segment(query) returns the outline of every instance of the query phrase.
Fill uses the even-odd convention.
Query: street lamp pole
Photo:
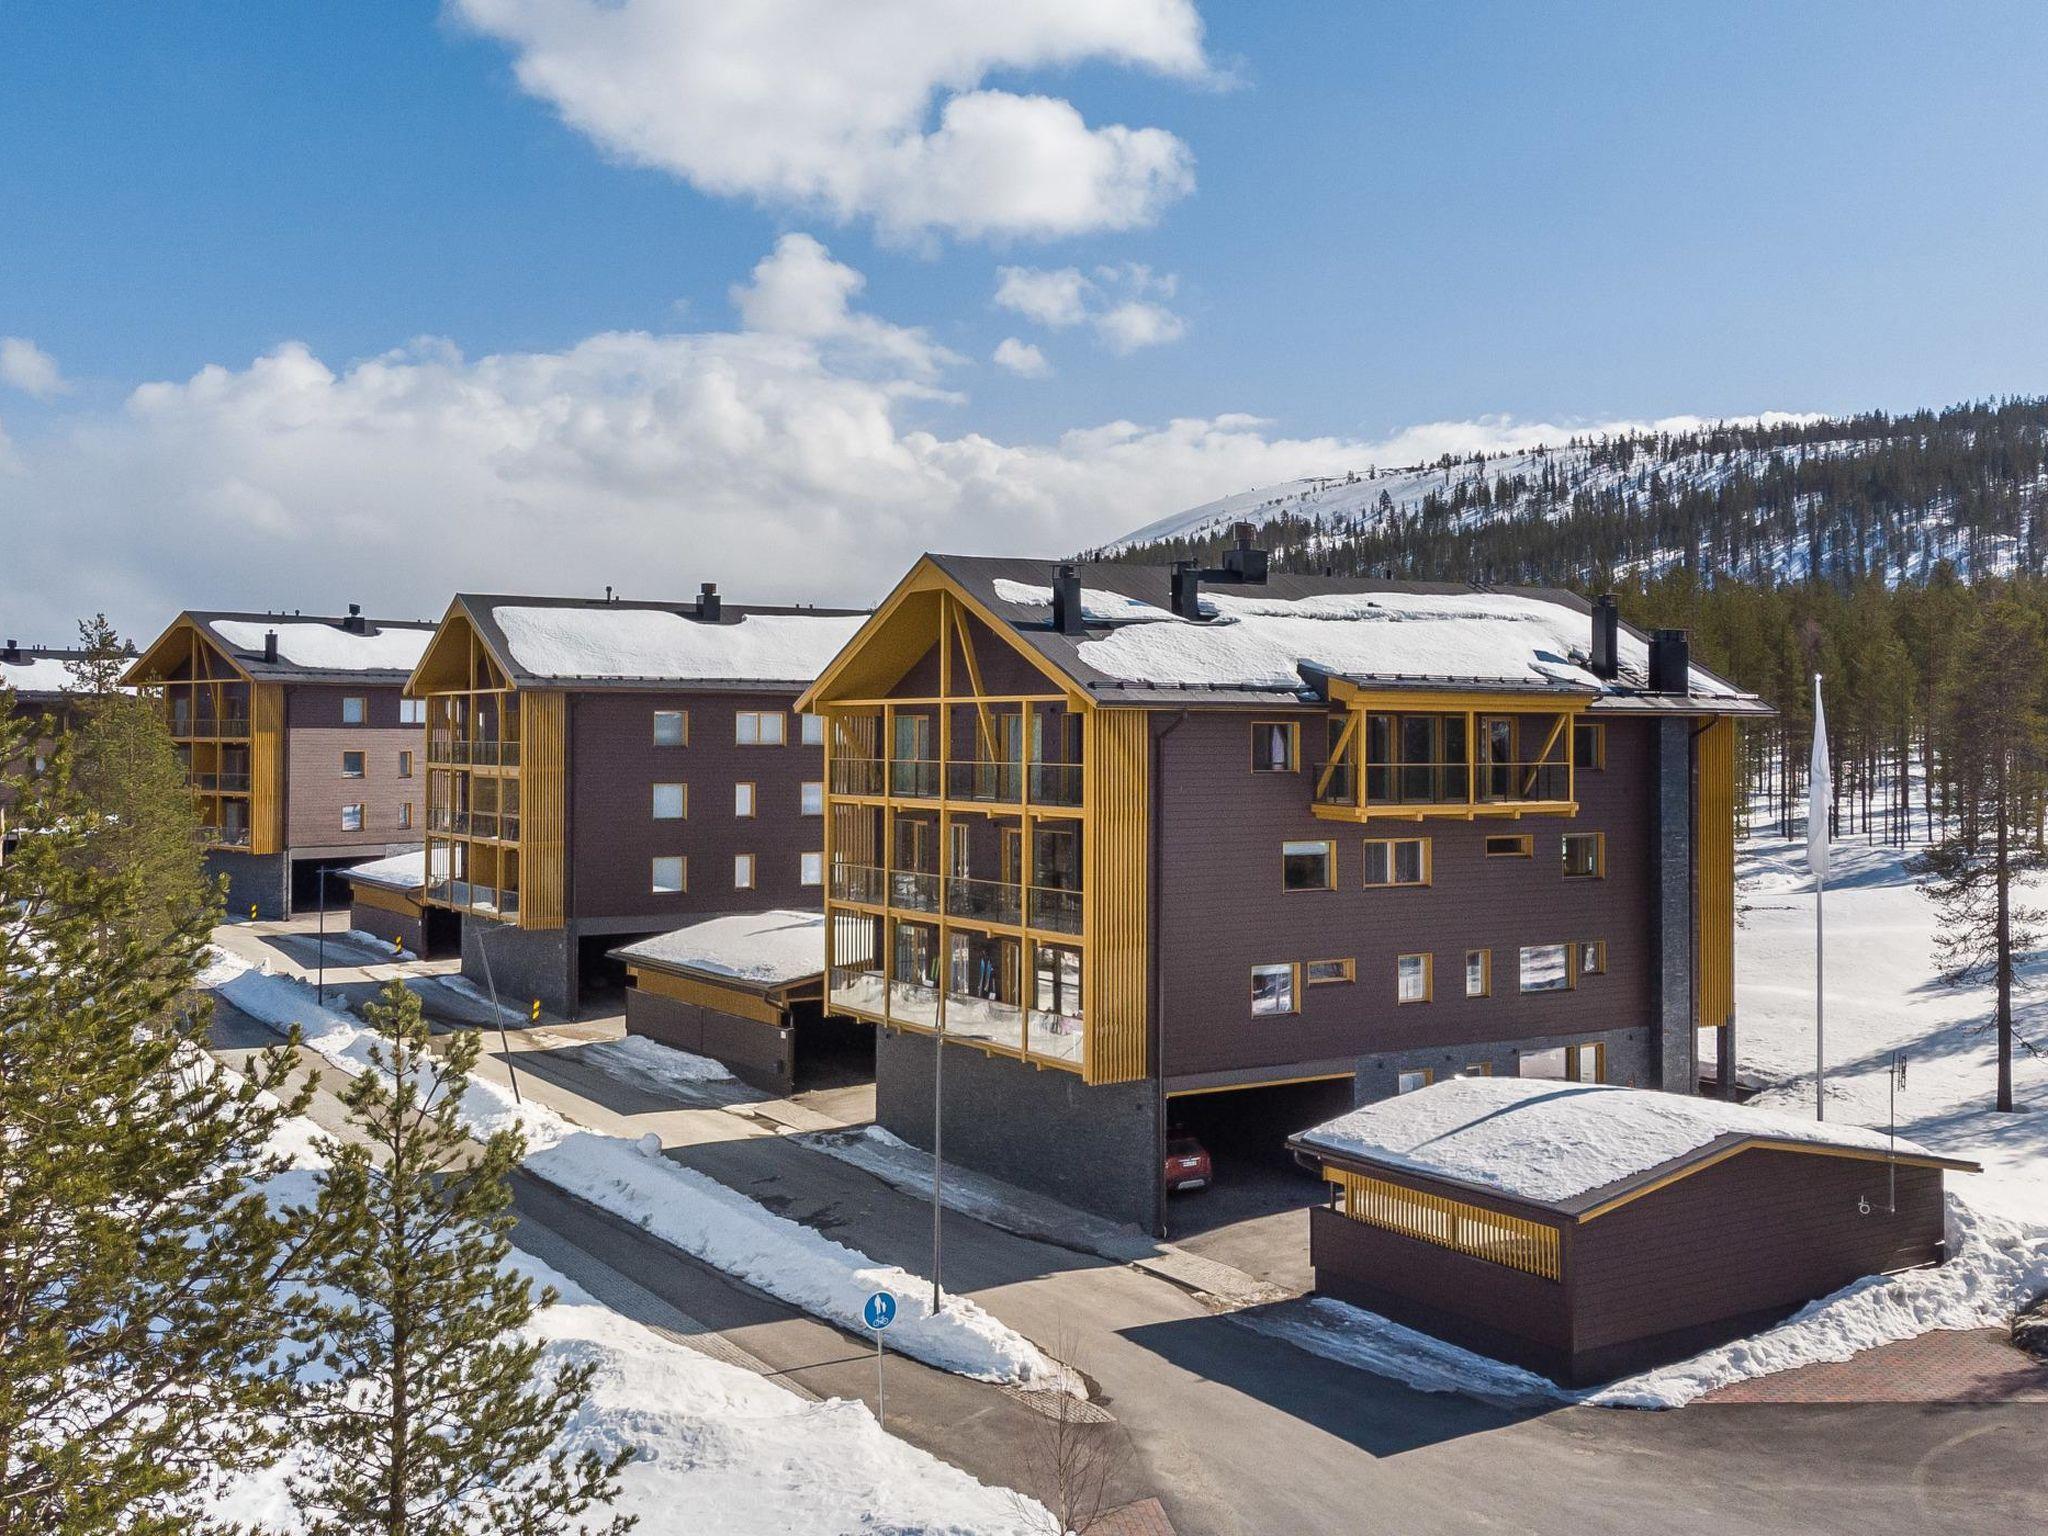
[[[517,1072],[503,1020],[503,1010],[499,1003],[488,953],[488,940],[493,932],[489,927],[478,930],[477,947],[483,962],[495,1021],[501,1037],[501,1046],[516,1105],[524,1105],[517,1079]]]

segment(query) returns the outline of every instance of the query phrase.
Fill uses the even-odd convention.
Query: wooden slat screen
[[[1085,891],[1084,1080],[1091,1085],[1133,1081],[1147,1074],[1147,882],[1149,723],[1145,710],[1096,708],[1088,714],[1084,778],[1086,858]]]
[[[1698,1027],[1717,1028],[1731,1023],[1734,1015],[1733,968],[1736,759],[1736,724],[1724,717],[1710,724],[1699,736],[1696,845],[1698,917]]]
[[[1326,1178],[1340,1187],[1343,1213],[1351,1219],[1550,1280],[1561,1279],[1559,1234],[1555,1228],[1398,1184],[1337,1169],[1326,1169]]]

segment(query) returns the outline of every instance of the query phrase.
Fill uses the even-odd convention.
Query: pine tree
[[[2041,704],[2044,645],[2041,618],[2009,597],[1992,601],[1963,647],[1943,733],[1943,756],[1951,766],[1959,815],[1956,833],[1926,854],[1930,896],[1940,907],[1944,926],[1938,944],[1944,980],[1954,985],[1991,978],[1996,988],[1997,1069],[1996,1102],[1999,1111],[2012,1110],[2013,996],[2016,955],[2033,948],[2041,914],[2014,901],[2016,882],[2043,862],[2027,843],[2044,784],[2043,753],[2048,741]]]
[[[478,1148],[466,1135],[457,1113],[479,1050],[474,1033],[455,1033],[437,1058],[416,996],[395,980],[364,1016],[380,1038],[371,1051],[373,1069],[354,1077],[343,1095],[360,1140],[330,1147],[311,1221],[331,1241],[314,1280],[325,1292],[312,1314],[313,1338],[331,1378],[311,1389],[305,1415],[311,1457],[290,1486],[314,1536],[453,1536],[478,1530],[533,1536],[588,1529],[580,1517],[615,1496],[618,1472],[633,1453],[567,1455],[553,1446],[588,1392],[593,1363],[562,1364],[542,1378],[539,1342],[519,1337],[530,1318],[557,1298],[507,1266],[511,1174],[524,1152],[518,1133],[501,1129]],[[601,1517],[600,1532],[618,1536],[634,1519]]]
[[[0,1253],[0,1536],[121,1532],[168,1536],[210,1529],[203,1498],[224,1468],[260,1463],[274,1447],[273,1416],[289,1404],[288,1314],[278,1301],[277,1281],[295,1260],[302,1236],[257,1187],[282,1166],[268,1147],[274,1130],[304,1101],[278,1102],[288,1061],[273,1051],[242,1079],[215,1070],[203,1050],[211,1010],[189,996],[213,919],[204,907],[186,911],[161,932],[138,932],[129,917],[150,901],[149,875],[101,855],[112,828],[70,789],[69,743],[60,737],[44,774],[0,766],[0,785],[16,795],[17,844],[0,863]],[[28,726],[0,714],[0,765],[19,760]]]

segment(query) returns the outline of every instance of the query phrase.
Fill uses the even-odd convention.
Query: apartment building
[[[708,916],[819,905],[824,884],[824,778],[821,724],[794,713],[795,698],[857,629],[864,615],[850,611],[727,604],[709,583],[692,602],[458,594],[407,686],[428,719],[427,841],[431,876],[424,900],[462,914],[463,974],[563,1015],[622,1002],[627,968],[610,951]]]
[[[85,657],[79,649],[25,646],[10,638],[0,648],[0,688],[6,694],[11,715],[36,723],[47,719],[61,731],[76,720],[75,689],[80,685],[71,668]],[[39,734],[28,743],[29,767],[39,771],[52,742]],[[5,818],[12,792],[0,785],[0,835],[5,835]]]
[[[424,820],[424,707],[402,697],[401,688],[435,630],[429,622],[366,619],[353,603],[345,616],[201,611],[182,612],[128,669],[126,683],[156,692],[199,807],[210,872],[227,876],[229,914],[279,918],[317,903],[327,871],[421,846]]]
[[[1689,663],[1682,632],[1644,637],[1572,594],[1272,574],[1245,535],[1218,570],[924,556],[798,705],[827,719],[827,1008],[879,1024],[876,1103],[883,1126],[927,1147],[941,1112],[947,1157],[1126,1220],[1159,1221],[1168,1135],[1195,1126],[1212,1142],[1269,1146],[1334,1113],[1456,1073],[1543,1075],[1696,1092],[1698,1029],[1718,1057],[1731,1051],[1735,721],[1767,712],[1753,696]]]

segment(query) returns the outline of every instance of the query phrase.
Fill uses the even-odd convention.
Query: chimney
[[[722,604],[716,583],[705,582],[700,585],[700,594],[697,600],[697,615],[700,620],[715,622],[721,618]]]
[[[1589,670],[1597,677],[1610,681],[1618,677],[1618,608],[1616,596],[1609,592],[1597,598],[1592,611],[1592,633]]]
[[[361,615],[361,605],[357,603],[349,603],[347,616],[342,625],[343,629],[349,632],[360,634],[367,633],[367,626]]]
[[[1172,563],[1170,609],[1178,617],[1192,621],[1201,620],[1199,593],[1200,573],[1194,560],[1179,560]]]
[[[1653,693],[1684,695],[1689,692],[1689,634],[1684,629],[1658,629],[1653,632],[1649,650],[1649,688]]]
[[[1239,522],[1233,526],[1234,547],[1224,553],[1222,579],[1250,584],[1264,584],[1268,575],[1268,553],[1254,545],[1255,526],[1248,522]]]
[[[1074,563],[1063,563],[1057,569],[1052,585],[1052,626],[1057,632],[1067,635],[1081,635],[1085,633],[1081,583]]]
[[[613,587],[608,583],[605,588],[605,602],[608,606],[613,603]]]
[[[10,638],[5,641],[4,653],[0,653],[0,658],[10,663],[19,663],[22,658],[19,646],[15,639]]]
[[[265,663],[276,664],[279,658],[278,645],[279,637],[275,628],[265,631],[263,646],[263,659]]]

